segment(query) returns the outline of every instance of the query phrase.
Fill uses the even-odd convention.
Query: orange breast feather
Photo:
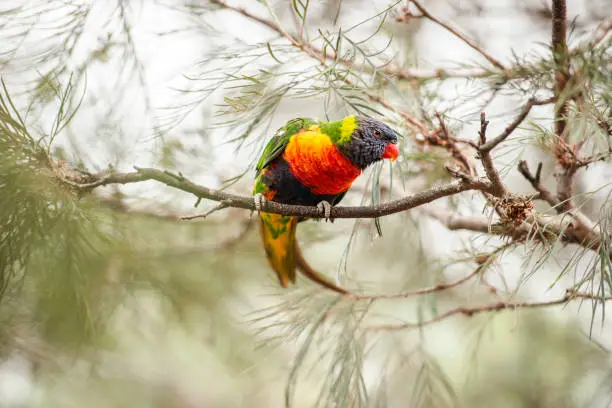
[[[296,179],[309,188],[316,194],[327,195],[339,194],[347,190],[356,178],[361,174],[361,170],[339,152],[327,135],[321,133],[317,126],[292,136],[284,152],[283,156],[290,166],[290,170]]]

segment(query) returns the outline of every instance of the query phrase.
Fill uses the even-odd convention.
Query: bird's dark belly
[[[280,157],[276,162],[272,163],[269,170],[264,176],[262,181],[272,190],[276,192],[272,201],[274,201],[286,204],[315,206],[322,201],[326,201],[333,205],[340,201],[344,193],[332,195],[322,195],[313,193],[309,188],[298,181],[290,171],[288,163]]]

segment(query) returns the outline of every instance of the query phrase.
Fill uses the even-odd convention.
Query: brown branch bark
[[[552,33],[552,43],[553,57],[556,65],[555,74],[555,92],[558,102],[558,106],[555,113],[555,134],[561,138],[566,139],[566,132],[568,105],[569,100],[562,95],[569,79],[569,64],[567,43],[566,39],[567,23],[567,13],[566,0],[553,0]]]
[[[571,166],[566,166],[565,159],[566,155],[572,151],[567,142],[569,137],[567,125],[570,98],[566,94],[566,88],[570,79],[568,50],[567,43],[567,11],[566,0],[553,0],[552,11],[552,44],[553,58],[555,62],[555,96],[557,100],[554,117],[555,141],[552,152],[557,160],[557,197],[560,202],[559,206],[562,211],[568,211],[574,207],[572,202],[573,188],[573,182],[576,169]]]
[[[527,117],[533,106],[547,104],[552,102],[555,98],[551,98],[544,100],[538,100],[531,98],[523,107],[520,112],[516,117],[506,128],[501,134],[494,138],[487,141],[486,132],[488,124],[485,113],[481,112],[481,126],[479,134],[478,149],[479,155],[488,179],[492,182],[494,194],[498,197],[502,198],[508,193],[494,165],[490,152],[493,149],[508,138],[521,124]]]
[[[484,216],[460,215],[448,210],[444,210],[428,206],[421,209],[420,211],[424,214],[435,219],[445,226],[448,230],[466,230],[483,233],[491,233],[492,229],[488,218]]]
[[[494,143],[491,148],[487,149],[486,130],[489,123],[486,119],[486,115],[482,111],[480,120],[481,124],[479,135],[479,155],[486,174],[492,185],[493,196],[494,195],[501,198],[507,195],[507,190],[504,185],[496,168],[495,167],[490,154],[490,149],[496,145]]]
[[[181,175],[150,168],[139,168],[133,173],[111,173],[95,175],[77,176],[67,180],[65,172],[57,176],[60,180],[79,192],[87,192],[98,187],[116,184],[128,184],[153,180],[191,194],[200,199],[207,199],[222,203],[227,207],[255,210],[255,203],[252,196],[241,196],[195,184]],[[408,210],[442,198],[470,190],[480,191],[491,195],[494,187],[490,181],[460,173],[459,180],[392,201],[372,206],[332,207],[331,218],[376,218]],[[594,226],[578,215],[574,216],[578,222],[575,228],[565,233],[564,229],[549,223],[540,226],[538,220],[515,226],[505,226],[501,229],[489,229],[488,233],[507,235],[517,239],[527,236],[534,226],[545,227],[550,231],[563,235],[563,241],[576,243],[587,248],[597,250],[601,244],[599,235],[593,230]],[[324,218],[317,207],[281,204],[273,201],[265,201],[261,211],[279,214],[312,218]],[[482,230],[483,226],[479,225],[478,230]]]
[[[249,210],[255,210],[255,204],[252,197],[241,196],[195,184],[181,175],[150,168],[137,168],[135,172],[127,173],[113,173],[97,175],[89,175],[87,180],[82,182],[78,180],[62,178],[61,181],[80,191],[88,191],[94,188],[114,184],[127,184],[152,180],[189,193],[201,199],[207,199],[223,203],[228,207],[242,208]],[[331,218],[372,218],[384,216],[407,210],[433,201],[437,199],[470,190],[490,191],[491,183],[482,179],[470,177],[465,178],[399,199],[372,206],[346,207],[332,207]],[[266,201],[262,207],[262,211],[279,214],[315,218],[323,218],[317,207],[281,204],[273,201]]]
[[[586,248],[598,251],[602,244],[600,232],[592,220],[576,208],[571,209],[568,213],[558,198],[541,184],[541,175],[542,163],[539,163],[535,176],[531,172],[525,160],[519,163],[518,170],[530,183],[534,189],[538,192],[540,198],[547,202],[560,215],[569,214],[572,220],[568,228],[563,228],[559,231],[554,232],[558,234],[562,232],[567,242],[572,242],[580,245]],[[610,253],[608,258],[612,259],[612,253]]]
[[[506,218],[506,222],[496,223],[492,223],[486,216],[479,216],[457,215],[448,210],[437,209],[426,207],[420,210],[424,214],[437,220],[449,230],[463,230],[511,238],[509,243],[516,244],[531,239],[535,241],[541,241],[544,239],[555,239],[555,237],[560,237],[562,242],[569,243],[580,243],[576,236],[566,233],[566,227],[562,221],[558,219],[548,219],[544,220],[532,214],[526,217],[525,221],[518,224],[511,222]],[[541,235],[538,231],[544,231]]]

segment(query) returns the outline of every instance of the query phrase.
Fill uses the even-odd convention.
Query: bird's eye
[[[376,130],[373,132],[375,137],[380,138],[381,136],[381,135],[380,131]]]

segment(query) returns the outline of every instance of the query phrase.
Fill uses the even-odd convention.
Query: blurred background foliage
[[[371,220],[338,220],[334,223],[310,222],[300,227],[299,236],[307,260],[351,289],[370,294],[393,294],[457,280],[481,267],[483,272],[463,285],[422,295],[383,299],[342,300],[302,280],[291,290],[280,290],[266,263],[251,213],[229,208],[204,219],[180,220],[214,206],[152,182],[106,187],[87,194],[59,180],[61,172],[119,170],[148,165],[180,172],[195,182],[249,194],[253,164],[268,137],[288,119],[297,116],[337,118],[355,112],[380,115],[404,134],[401,159],[392,167],[380,166],[367,171],[345,201],[357,205],[397,198],[446,178],[447,151],[425,147],[397,112],[383,109],[368,96],[387,98],[397,110],[412,112],[433,127],[438,112],[453,133],[475,141],[479,112],[486,108],[493,131],[502,129],[528,96],[546,97],[554,87],[554,64],[550,51],[550,3],[538,1],[428,1],[425,5],[513,68],[510,76],[493,69],[476,53],[429,21],[405,14],[406,3],[360,0],[245,2],[240,5],[295,36],[300,33],[323,52],[339,56],[325,65],[265,26],[213,1],[0,1],[0,64],[3,81],[0,96],[0,407],[135,406],[168,407],[457,407],[604,407],[612,402],[612,336],[605,298],[610,296],[610,264],[599,254],[556,242],[545,248],[531,241],[518,246],[485,234],[448,230],[425,211],[414,210],[382,218],[382,237]],[[573,68],[584,77],[584,108],[571,112],[572,141],[581,141],[590,155],[609,150],[612,41],[608,36],[596,48],[587,45],[598,24],[609,16],[609,1],[568,1]],[[530,187],[515,170],[518,158],[542,161],[544,182],[554,186],[554,162],[551,156],[552,106],[541,106],[495,157],[509,188],[531,194]],[[564,294],[565,287],[588,288],[601,297],[556,308],[511,310],[452,317],[422,327],[418,324],[455,308],[492,304],[504,300],[553,300]],[[576,188],[582,209],[608,232],[609,212],[609,163],[596,163],[579,173]],[[485,201],[474,193],[449,198],[447,208],[462,214],[481,214]],[[425,74],[403,79],[389,74],[393,68]],[[453,77],[462,70],[481,72],[478,78]],[[391,325],[405,322],[414,325],[397,331]],[[478,257],[493,252],[483,266]]]

